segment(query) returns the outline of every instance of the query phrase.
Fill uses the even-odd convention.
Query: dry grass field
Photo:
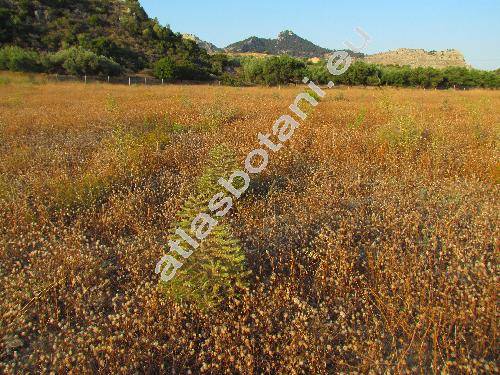
[[[211,150],[222,144],[233,152],[241,168],[246,154],[258,145],[257,134],[268,130],[303,88],[240,88],[197,86],[130,87],[105,85],[13,83],[2,81],[0,91],[0,373],[158,373],[240,373],[244,374],[405,373],[498,373],[497,300],[499,240],[499,179],[500,91],[441,91],[347,88],[332,89],[296,131],[291,141],[280,151],[271,155],[268,168],[256,178],[228,216],[228,224],[245,254],[248,287],[208,308],[175,300],[160,290],[154,267],[164,253],[166,240],[177,222],[180,210],[205,169]]]

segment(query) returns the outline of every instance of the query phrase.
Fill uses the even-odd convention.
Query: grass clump
[[[310,89],[308,89],[304,92],[312,97],[317,101],[318,101],[318,102],[322,100],[322,98],[314,91]]]
[[[423,130],[417,125],[412,117],[407,115],[403,115],[395,118],[385,125],[380,128],[377,135],[378,135],[379,140],[388,144],[392,148],[412,149],[417,148],[424,134]]]
[[[11,83],[11,79],[7,77],[0,77],[0,85],[6,85]]]
[[[239,114],[236,109],[226,105],[216,102],[205,110],[203,114],[203,118],[201,128],[208,131],[215,130],[222,126],[231,124],[239,118]]]
[[[152,173],[162,166],[158,164],[158,154],[165,146],[169,139],[169,131],[165,125],[155,125],[141,130],[135,131],[119,128],[108,138],[104,139],[99,147],[90,160],[85,170],[76,181],[68,179],[63,176],[58,180],[54,180],[49,187],[54,200],[55,208],[69,208],[80,207],[87,208],[100,203],[114,188],[127,183],[134,179],[139,178]]]
[[[11,185],[7,179],[3,174],[0,174],[0,200],[6,200],[10,199],[13,195],[13,190]]]
[[[337,93],[333,98],[336,101],[346,101],[349,99],[346,99],[345,94],[342,92]]]
[[[353,122],[348,126],[352,129],[360,128],[363,124],[365,122],[366,114],[366,108],[362,108],[358,114]]]

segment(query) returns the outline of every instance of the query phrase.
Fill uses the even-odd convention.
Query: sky
[[[500,68],[500,0],[459,0],[379,1],[360,0],[356,1],[314,0],[253,0],[249,1],[225,0],[191,0],[187,1],[169,0],[139,0],[150,17],[159,19],[161,24],[170,26],[174,32],[190,33],[219,47],[223,47],[251,36],[275,38],[280,31],[290,30],[320,46],[332,49],[342,49],[346,40],[359,46],[361,40],[353,28],[360,27],[370,35],[372,40],[365,53],[373,53],[402,48],[422,48],[428,50],[458,49],[464,54],[467,62],[477,68],[490,70]]]

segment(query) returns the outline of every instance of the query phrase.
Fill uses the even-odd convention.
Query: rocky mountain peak
[[[285,30],[279,33],[277,38],[278,40],[282,40],[288,38],[298,37],[295,33],[290,30]]]

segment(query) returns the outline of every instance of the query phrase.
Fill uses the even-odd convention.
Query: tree
[[[402,66],[404,67],[396,66],[387,66],[382,68],[381,73],[381,83],[386,85],[397,86],[402,87],[410,85],[410,81],[411,69],[409,66]]]
[[[328,71],[326,66],[326,62],[322,61],[321,62],[308,64],[306,68],[306,75],[313,81],[320,84],[327,84],[331,79],[333,82],[333,77]]]
[[[306,71],[306,64],[301,60],[287,56],[274,56],[265,59],[255,58],[249,58],[242,60],[243,70],[246,82],[270,85],[284,84],[301,81]]]
[[[263,68],[263,74],[264,82],[268,85],[286,84],[287,83],[298,82],[303,78],[305,70],[305,64],[303,61],[284,55],[286,56],[272,57],[265,60]]]
[[[41,63],[39,54],[34,51],[26,50],[16,46],[7,46],[0,49],[0,69],[4,69],[13,71],[26,72],[36,72],[41,71],[43,67]]]
[[[264,83],[263,76],[263,59],[251,58],[247,58],[242,60],[243,70],[244,77],[247,82],[252,83]]]
[[[380,84],[381,80],[380,78],[381,74],[381,70],[377,65],[373,64],[368,64],[362,61],[355,61],[349,68],[346,73],[346,78],[348,83],[354,85],[376,85]]]
[[[169,57],[165,57],[156,62],[154,66],[154,74],[157,78],[166,80],[170,81],[176,79],[176,65],[174,61]]]
[[[0,0],[0,44],[5,43],[11,40],[13,32],[13,27],[11,19],[12,15],[12,11],[8,3],[4,0]]]
[[[211,56],[210,60],[211,66],[211,72],[216,75],[218,76],[222,75],[225,71],[226,67],[230,65],[229,59],[227,55],[223,54],[216,54],[212,56]]]

